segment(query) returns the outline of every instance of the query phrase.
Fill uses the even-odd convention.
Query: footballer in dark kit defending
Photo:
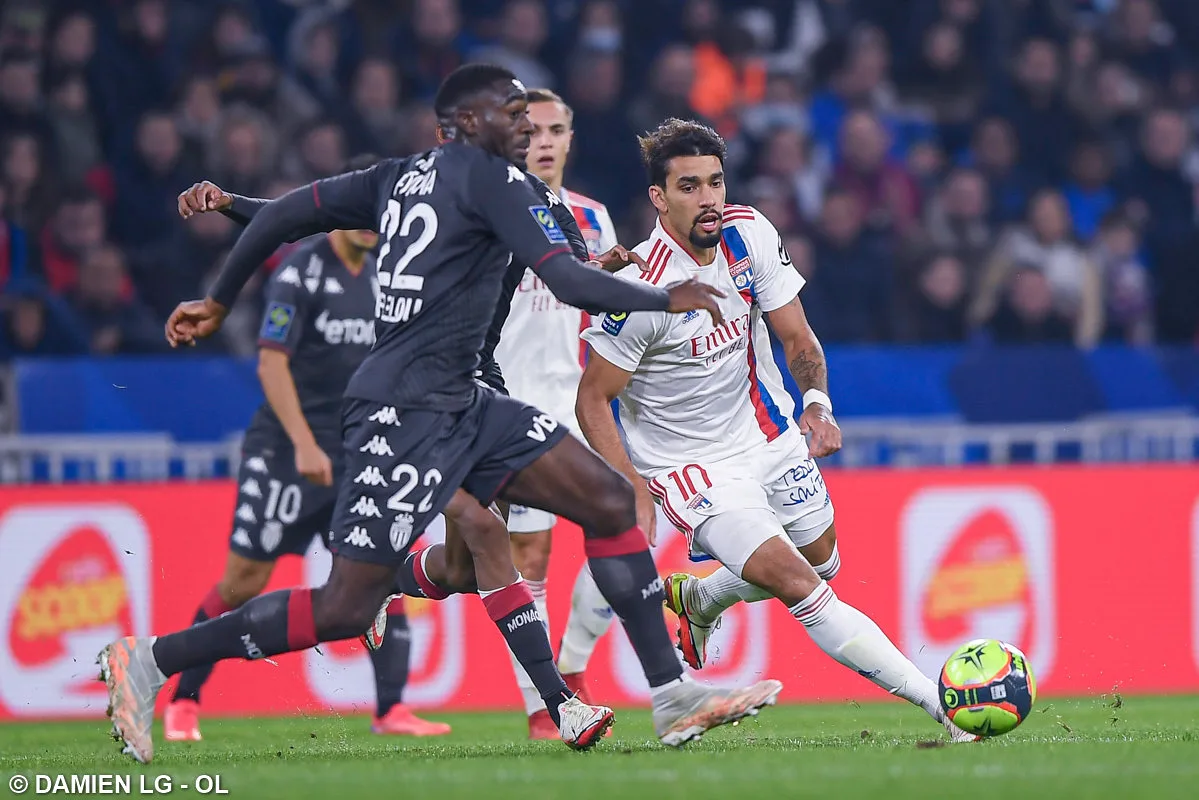
[[[507,69],[471,64],[453,72],[440,87],[435,105],[439,119],[453,119],[449,143],[429,152],[311,184],[266,204],[231,251],[210,297],[178,306],[166,325],[173,346],[213,334],[248,277],[282,240],[331,229],[376,227],[384,239],[379,258],[380,297],[376,305],[376,346],[350,381],[342,414],[347,476],[377,466],[389,486],[368,488],[343,480],[333,523],[334,566],[324,587],[272,592],[212,621],[154,639],[127,637],[104,648],[99,657],[111,704],[114,730],[134,759],[151,760],[153,702],[167,676],[216,658],[260,658],[359,635],[370,626],[417,531],[445,506],[460,485],[485,505],[495,497],[562,515],[580,525],[595,582],[621,619],[651,688],[656,734],[667,745],[681,745],[713,727],[742,718],[775,701],[782,684],[767,680],[739,690],[704,687],[684,677],[662,617],[662,583],[637,520],[630,484],[547,416],[476,382],[478,358],[510,262],[527,263],[561,301],[577,307],[628,312],[707,310],[719,322],[715,290],[690,279],[665,290],[621,280],[575,260],[544,198],[534,193],[523,170],[532,131],[524,88]],[[562,738],[574,748],[595,745],[613,719],[611,710],[584,705],[574,696],[560,705]],[[527,620],[517,609],[532,597],[520,581],[482,597],[493,619]]]
[[[341,438],[340,404],[346,383],[374,345],[375,263],[373,252],[379,237],[371,230],[338,231],[312,239],[291,253],[269,278],[260,332],[258,372],[266,397],[244,435],[225,573],[200,604],[194,620],[199,623],[240,606],[264,590],[279,556],[304,554],[314,539],[326,540],[344,466]],[[408,673],[410,635],[401,597],[387,603],[387,632],[371,655],[376,681],[377,710],[371,726],[375,733],[434,735],[449,733],[449,725],[420,720],[401,701]],[[164,713],[164,738],[175,741],[199,741],[200,692],[211,674],[212,664],[185,670]],[[218,211],[245,225],[262,204],[227,194],[206,181],[179,195],[180,215]],[[360,156],[349,162],[350,169],[376,164],[377,156]]]

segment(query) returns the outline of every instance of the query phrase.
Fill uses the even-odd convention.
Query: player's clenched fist
[[[679,313],[694,310],[708,311],[715,326],[723,324],[723,315],[714,299],[727,297],[725,293],[711,286],[692,278],[667,287],[670,301],[667,310],[672,313]]]
[[[229,208],[233,202],[232,196],[210,181],[201,181],[178,195],[178,209],[180,216],[186,219],[197,213],[204,213],[210,211],[219,211]]]
[[[166,338],[171,347],[177,347],[181,344],[194,345],[196,339],[210,336],[219,330],[228,310],[223,306],[210,298],[201,300],[189,301],[179,304],[171,314],[165,326]]]
[[[812,403],[805,408],[800,419],[800,431],[804,434],[811,434],[809,449],[810,455],[815,458],[822,458],[833,454],[840,450],[842,445],[842,434],[840,429],[832,415],[831,411],[819,403]]]

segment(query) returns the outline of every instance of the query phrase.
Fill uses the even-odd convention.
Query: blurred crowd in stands
[[[774,222],[808,284],[802,297],[816,331],[825,343],[1056,343],[1088,348],[1104,342],[1199,344],[1199,234],[1195,214],[1199,158],[1199,1],[1186,0],[6,0],[0,19],[0,360],[31,356],[160,352],[162,320],[177,301],[202,295],[238,230],[220,214],[178,219],[175,195],[202,177],[236,193],[270,197],[332,173],[357,152],[401,155],[436,145],[430,100],[441,77],[467,60],[497,62],[512,68],[528,86],[554,88],[574,109],[575,138],[566,185],[608,204],[629,247],[641,241],[653,226],[635,135],[672,116],[705,120],[729,140],[729,201],[754,204]],[[252,353],[260,307],[248,297],[223,333],[200,352]]]

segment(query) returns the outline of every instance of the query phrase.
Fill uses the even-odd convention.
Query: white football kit
[[[833,509],[821,475],[795,419],[797,402],[786,389],[763,315],[795,300],[805,281],[791,265],[776,228],[757,211],[749,206],[729,205],[724,209],[722,236],[714,262],[703,267],[658,224],[649,239],[634,249],[650,269],[629,266],[619,276],[663,286],[692,277],[726,291],[727,297],[717,300],[725,322],[716,328],[707,312],[605,314],[582,335],[595,353],[633,375],[620,398],[620,416],[631,461],[670,521],[688,538],[693,559],[715,558],[739,576],[746,560],[764,542],[785,532],[798,547],[810,544],[832,523]],[[739,524],[706,524],[718,516]]]
[[[510,313],[503,327],[495,355],[511,395],[546,412],[559,422],[578,431],[574,410],[577,391],[582,372],[582,353],[578,335],[591,321],[580,309],[561,303],[532,270],[527,270],[512,300]],[[617,245],[616,231],[605,206],[582,195],[563,189],[559,195],[573,213],[592,258]],[[554,514],[513,504],[509,513],[509,532],[528,533],[552,529],[557,520]]]

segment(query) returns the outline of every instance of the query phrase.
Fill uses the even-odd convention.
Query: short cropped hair
[[[527,96],[528,104],[541,103],[556,103],[561,105],[565,110],[569,119],[573,119],[573,110],[565,101],[561,96],[551,90],[542,88],[529,89]]]
[[[362,153],[354,156],[347,160],[343,166],[343,172],[353,172],[368,169],[381,161],[381,157],[373,153]]]
[[[490,87],[499,82],[516,80],[514,73],[504,67],[488,64],[468,64],[456,68],[442,81],[434,100],[434,110],[438,119],[448,118],[461,103],[471,96]]]
[[[638,138],[643,162],[651,184],[664,187],[669,164],[672,158],[690,156],[715,156],[724,164],[727,148],[724,139],[713,129],[698,122],[671,118],[659,125],[657,129]]]

